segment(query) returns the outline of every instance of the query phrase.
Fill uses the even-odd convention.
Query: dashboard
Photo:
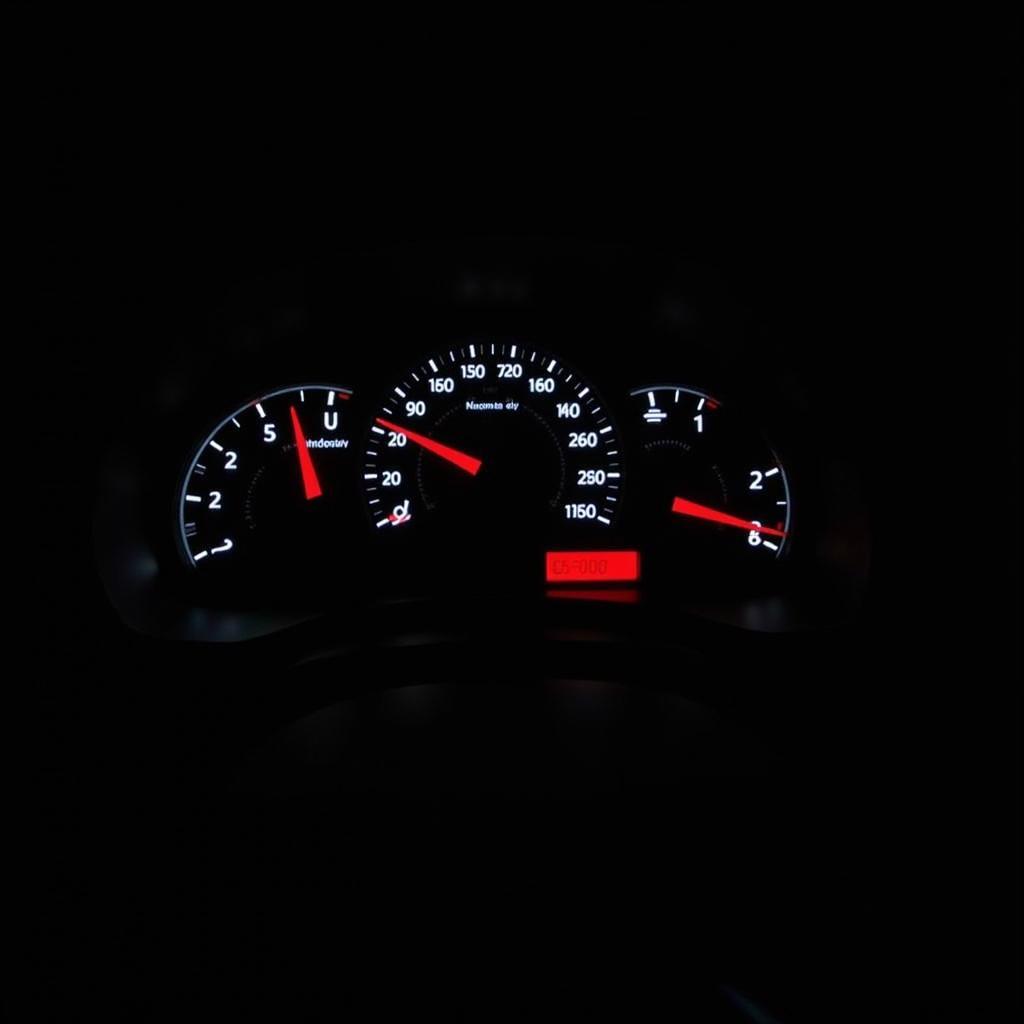
[[[869,545],[859,479],[845,453],[822,432],[814,407],[789,368],[768,357],[767,325],[743,329],[703,275],[681,274],[664,258],[647,294],[629,287],[638,271],[623,255],[538,273],[534,264],[496,266],[463,254],[424,277],[422,254],[396,274],[394,253],[305,273],[300,292],[268,282],[186,326],[195,336],[178,338],[154,383],[111,444],[101,477],[95,519],[97,560],[109,597],[124,619],[144,633],[200,640],[244,639],[275,632],[306,619],[419,602],[495,600],[522,607],[570,607],[584,621],[595,604],[643,607],[670,616],[682,610],[752,631],[785,631],[841,621],[855,610],[866,578]]]
[[[19,970],[39,1018],[187,1019],[201,1005],[225,1016],[397,1018],[438,1006],[447,1017],[813,1022],[1011,1019],[1019,971],[1019,47],[1014,25],[965,15],[797,20],[772,7],[703,32],[681,8],[648,4],[627,11],[421,11],[290,30],[281,18],[85,20],[14,32],[13,149],[25,180],[12,193],[28,230],[13,237],[17,326],[11,334],[10,555],[25,571],[11,580],[15,827],[30,870],[15,875],[30,921],[16,927]]]
[[[146,751],[169,751],[170,792],[209,815],[231,897],[215,900],[231,945],[244,951],[249,932],[292,943],[299,928],[261,915],[321,904],[322,893],[276,898],[310,872],[306,849],[331,850],[313,876],[326,888],[369,877],[366,893],[326,899],[331,917],[390,923],[430,892],[424,922],[449,914],[448,893],[490,893],[510,878],[510,901],[536,921],[571,896],[606,948],[609,878],[625,893],[617,935],[633,932],[632,907],[663,908],[665,878],[679,913],[695,914],[693,878],[715,879],[689,949],[697,1000],[722,997],[702,979],[748,975],[757,993],[779,987],[758,977],[764,945],[738,951],[724,934],[799,864],[790,851],[814,830],[865,717],[843,703],[868,677],[855,638],[867,597],[873,534],[864,493],[860,390],[823,376],[813,360],[817,331],[735,279],[660,250],[551,240],[436,243],[338,254],[211,293],[166,285],[191,301],[172,308],[145,297],[150,343],[113,371],[91,526],[94,561],[117,626],[121,686],[114,718]],[[728,867],[757,835],[797,837],[760,853],[764,873]],[[788,781],[807,762],[821,785],[809,796]],[[299,941],[300,960],[317,957],[317,941]],[[131,314],[121,324],[127,338],[144,322]]]

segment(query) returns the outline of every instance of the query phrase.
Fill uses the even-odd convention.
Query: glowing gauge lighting
[[[743,560],[781,557],[791,542],[791,499],[787,473],[780,459],[758,430],[731,408],[703,391],[667,384],[631,391],[632,415],[639,464],[634,479],[638,512],[665,541],[664,548],[679,557],[677,568],[683,571],[704,562],[713,566],[724,554]]]
[[[191,566],[204,569],[244,561],[253,553],[252,565],[297,564],[306,556],[314,557],[338,543],[337,508],[348,499],[353,459],[348,408],[351,390],[331,385],[314,384],[274,391],[244,405],[223,419],[199,446],[186,472],[178,498],[179,534],[183,556]]]
[[[516,343],[472,343],[431,356],[388,391],[372,421],[362,469],[363,488],[370,518],[382,536],[417,532],[426,524],[446,526],[460,537],[501,532],[508,537],[570,533],[599,534],[617,523],[622,485],[622,449],[613,419],[595,389],[555,357]]]

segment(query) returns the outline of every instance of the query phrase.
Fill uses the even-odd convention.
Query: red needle
[[[385,428],[404,435],[411,441],[428,451],[450,462],[471,475],[476,476],[483,463],[478,459],[398,425],[378,417],[375,422]]]
[[[786,537],[786,531],[760,525],[752,521],[742,519],[679,497],[675,497],[672,504],[672,512],[764,534],[780,537]]]
[[[290,406],[290,413],[306,499],[312,500],[322,495],[322,491],[308,448],[295,406]]]

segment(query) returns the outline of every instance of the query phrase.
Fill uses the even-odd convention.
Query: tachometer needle
[[[322,495],[322,490],[308,448],[295,406],[290,406],[290,414],[306,500],[312,500]]]
[[[479,471],[482,465],[482,461],[474,457],[442,444],[432,439],[386,420],[378,417],[375,422],[386,429],[406,436],[408,440],[458,467],[471,475],[475,476]]]
[[[778,537],[786,537],[785,531],[761,525],[755,522],[736,517],[717,510],[679,497],[675,497],[672,504],[672,512],[746,530]]]

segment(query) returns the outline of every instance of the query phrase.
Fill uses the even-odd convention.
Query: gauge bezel
[[[463,360],[482,358],[472,350],[477,347],[486,352],[485,358],[493,360],[505,355],[514,360],[520,359],[522,354],[514,353],[517,347],[530,354],[530,364],[538,360],[548,373],[557,372],[562,382],[572,387],[577,383],[583,384],[584,397],[592,398],[597,407],[588,415],[600,414],[610,429],[609,439],[603,448],[611,447],[618,483],[609,489],[616,492],[614,514],[607,517],[609,522],[580,522],[576,525],[585,532],[589,529],[598,529],[610,540],[621,528],[628,489],[628,459],[627,448],[615,410],[601,389],[593,384],[591,377],[578,372],[576,365],[551,351],[519,338],[461,339],[450,347],[439,346],[418,362],[408,364],[404,376],[379,393],[368,418],[367,442],[371,444],[371,435],[378,416],[389,408],[387,403],[405,399],[401,393],[412,382],[418,386],[424,377],[448,366],[458,366]],[[379,519],[373,515],[364,478],[368,465],[365,449],[359,468],[359,485],[365,517],[373,536],[382,539],[395,531],[379,530]],[[563,528],[566,533],[572,532],[573,525]],[[389,537],[385,543],[392,543],[394,538]],[[556,442],[561,447],[562,441],[556,437]],[[430,368],[433,361],[438,370]]]
[[[354,389],[326,382],[313,382],[305,381],[297,384],[278,387],[270,391],[256,393],[218,421],[214,427],[206,432],[202,440],[192,449],[193,455],[180,474],[175,492],[175,506],[174,511],[176,548],[186,569],[195,570],[199,568],[188,547],[185,534],[185,501],[186,489],[201,455],[219,431],[240,414],[257,404],[288,393],[309,390],[337,391],[353,396]]]
[[[793,490],[790,484],[790,474],[774,443],[768,438],[763,430],[744,412],[742,403],[736,403],[728,399],[724,400],[704,388],[672,382],[649,384],[630,389],[627,394],[629,399],[654,391],[675,391],[684,392],[715,403],[718,408],[725,408],[759,438],[774,460],[780,472],[786,501],[784,528],[786,536],[772,557],[774,563],[783,563],[791,557],[796,537]]]

